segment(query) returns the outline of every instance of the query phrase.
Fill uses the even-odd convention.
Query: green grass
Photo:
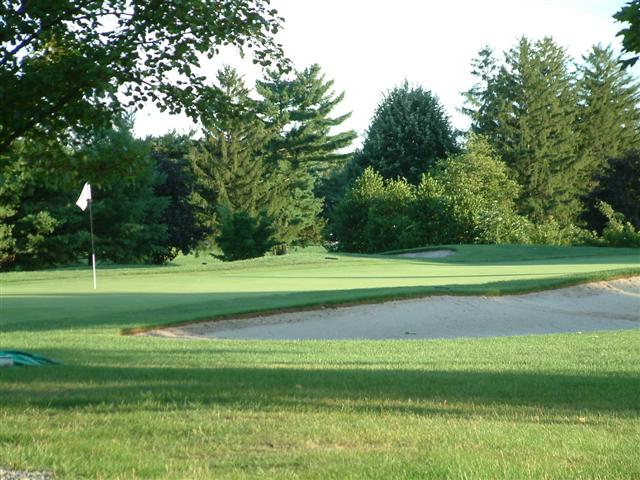
[[[60,478],[640,478],[640,330],[583,334],[435,341],[190,341],[118,335],[124,329],[266,309],[285,309],[320,303],[366,301],[386,296],[450,293],[504,293],[640,272],[638,250],[540,247],[455,246],[458,254],[437,261],[340,255],[338,261],[326,260],[323,252],[306,252],[286,257],[271,257],[228,265],[201,258],[180,258],[171,266],[155,268],[113,268],[99,271],[99,290],[93,293],[89,269],[3,274],[0,284],[0,347],[33,351],[64,362],[62,366],[0,369],[0,467],[53,471]]]
[[[432,294],[498,294],[528,291],[640,272],[638,250],[627,249],[502,246],[456,246],[457,254],[444,259],[430,260],[383,256],[337,255],[338,260],[327,260],[325,253],[304,253],[283,257],[270,257],[231,264],[180,259],[173,266],[154,268],[127,268],[100,270],[98,276],[99,290],[93,292],[90,269],[37,272],[17,272],[4,275],[2,300],[3,326],[5,331],[39,328],[45,329],[101,327],[127,330],[259,311],[298,308],[324,304],[347,303]]]

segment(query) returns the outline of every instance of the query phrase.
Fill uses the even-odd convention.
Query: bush
[[[530,223],[527,228],[527,243],[542,245],[566,245],[564,246],[591,244],[598,239],[595,233],[589,231],[570,224],[566,226],[561,226],[553,217],[549,217],[548,219],[541,223],[536,224]]]
[[[605,202],[599,202],[598,207],[599,211],[607,218],[607,223],[602,234],[602,241],[604,246],[621,247],[640,247],[640,231],[636,230],[630,222],[625,221],[624,215],[614,211],[612,207]]]
[[[577,245],[594,242],[597,238],[594,233],[572,225],[562,226],[552,217],[543,223],[535,224],[516,212],[516,202],[521,188],[509,175],[506,165],[497,158],[483,137],[471,136],[465,153],[440,162],[428,173],[423,175],[419,184],[415,187],[403,179],[387,180],[371,168],[367,168],[335,210],[334,233],[340,250],[358,252],[375,252],[442,244],[468,243],[497,244],[513,243],[524,244]],[[614,245],[633,245],[637,233],[630,224],[624,224],[615,214],[611,219],[604,241]]]
[[[369,166],[337,207],[334,219],[334,231],[341,250],[359,252],[373,252],[447,243],[526,243],[528,221],[515,213],[515,201],[519,192],[519,185],[509,178],[505,164],[497,159],[484,139],[476,136],[470,138],[467,152],[437,163],[432,172],[422,176],[417,187],[402,178],[395,180],[386,180]]]
[[[225,261],[233,261],[263,256],[267,251],[275,245],[272,239],[273,231],[270,219],[263,214],[256,218],[243,211],[236,212],[222,211],[220,217],[219,234],[214,238],[224,255],[216,256]]]
[[[415,188],[404,179],[386,181],[384,187],[376,197],[372,199],[368,209],[365,231],[367,250],[371,252],[401,249],[413,246],[414,241],[411,234],[416,229],[410,214],[411,206],[415,198]]]
[[[332,231],[329,235],[329,241],[338,241],[337,249],[345,251],[354,252],[368,252],[368,246],[367,227],[369,219],[369,211],[374,201],[382,197],[385,186],[382,177],[376,171],[369,167],[356,180],[353,186],[335,208],[332,224]]]
[[[471,136],[465,153],[437,163],[432,172],[423,176],[417,191],[417,206],[414,216],[422,243],[525,243],[527,220],[515,213],[515,202],[520,190],[519,184],[509,178],[506,165],[497,158],[485,140],[478,136]]]

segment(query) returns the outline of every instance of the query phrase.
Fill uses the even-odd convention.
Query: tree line
[[[228,261],[318,242],[347,251],[372,252],[445,243],[533,243],[639,245],[640,97],[638,83],[620,63],[632,64],[637,57],[618,59],[608,47],[596,46],[577,64],[549,37],[536,42],[523,38],[500,58],[488,47],[481,50],[471,66],[478,83],[465,94],[465,112],[471,120],[470,132],[455,132],[436,94],[406,82],[385,93],[368,127],[361,149],[347,153],[357,133],[340,128],[348,116],[334,113],[343,98],[316,65],[295,72],[273,38],[283,20],[263,0],[235,0],[215,6],[192,0],[158,11],[149,6],[116,0],[107,8],[98,3],[2,3],[0,53],[0,268],[33,268],[74,263],[88,256],[87,217],[72,204],[85,180],[93,184],[97,258],[120,263],[165,262],[181,252],[212,251]],[[148,100],[171,112],[183,111],[202,124],[202,136],[170,134],[141,140],[133,137],[129,111]],[[263,79],[249,87],[232,67],[221,68],[213,85],[196,73],[203,55],[214,56],[223,43],[248,51],[267,70]],[[623,31],[625,51],[635,53],[638,2],[633,0],[616,15],[633,26]]]
[[[578,65],[550,37],[534,42],[524,37],[499,60],[490,48],[482,49],[472,63],[472,72],[478,81],[465,95],[464,113],[471,117],[471,131],[463,133],[461,142],[435,98],[420,87],[406,83],[390,91],[377,108],[363,145],[341,173],[345,183],[356,182],[334,205],[331,236],[350,251],[372,252],[446,243],[534,243],[616,245],[640,246],[639,228],[640,154],[640,86],[610,49],[596,44]]]
[[[258,99],[251,97],[251,91],[233,68],[227,66],[218,72],[215,100],[210,103],[208,116],[201,116],[205,134],[199,139],[173,133],[141,140],[133,137],[131,119],[120,118],[115,128],[94,129],[86,138],[78,138],[74,146],[27,138],[15,143],[4,165],[0,202],[4,228],[0,233],[0,255],[5,265],[27,268],[73,263],[88,246],[87,218],[73,204],[76,187],[87,179],[94,187],[94,223],[98,258],[120,263],[154,262],[159,263],[172,259],[178,253],[222,246],[222,259],[229,260],[258,256],[273,248],[284,251],[291,246],[321,242],[323,225],[321,215],[322,199],[314,193],[317,183],[336,162],[344,162],[350,155],[339,151],[350,144],[356,136],[354,131],[331,132],[349,116],[332,116],[332,112],[343,96],[332,91],[333,81],[326,80],[317,64],[289,75],[274,70],[254,86]]]

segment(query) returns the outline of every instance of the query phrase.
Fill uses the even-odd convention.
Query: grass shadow
[[[459,414],[470,405],[548,409],[565,412],[613,413],[620,416],[631,417],[640,415],[640,377],[628,374],[577,374],[475,371],[437,371],[402,369],[317,369],[240,367],[182,368],[178,366],[163,368],[121,366],[67,366],[6,370],[0,380],[4,390],[0,403],[1,409],[21,409],[34,408],[67,409],[90,407],[124,410],[164,409],[173,406],[186,409],[212,405],[231,405],[235,408],[284,409],[295,407],[319,410],[343,409],[345,404],[355,409],[395,410],[403,413],[422,414],[438,413]],[[438,407],[449,404],[454,408]]]

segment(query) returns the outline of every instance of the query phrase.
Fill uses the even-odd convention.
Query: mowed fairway
[[[0,349],[30,350],[62,361],[62,366],[0,369],[0,467],[52,471],[60,478],[516,478],[640,478],[640,330],[583,334],[433,341],[201,341],[122,336],[120,330],[258,311],[428,294],[498,294],[640,273],[638,250],[626,249],[475,246],[459,248],[455,256],[434,260],[307,253],[228,264],[213,263],[205,258],[180,260],[173,266],[158,268],[115,268],[99,271],[97,292],[92,291],[90,270],[70,270],[2,274],[0,305]]]

